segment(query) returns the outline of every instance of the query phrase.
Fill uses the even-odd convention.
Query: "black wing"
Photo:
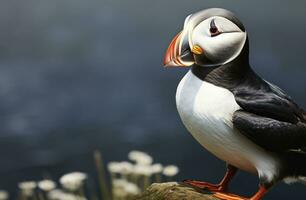
[[[266,117],[263,117],[243,110],[239,110],[234,113],[233,121],[234,127],[238,129],[241,133],[257,144],[265,149],[276,152],[286,151],[292,149],[304,149],[306,146],[306,124],[301,122],[294,124],[289,122],[285,122]]]
[[[236,101],[242,109],[258,115],[272,118],[281,121],[293,123],[296,123],[300,121],[305,121],[304,112],[295,102],[280,89],[276,86],[263,80],[258,77],[254,77],[253,80],[249,78],[250,83],[246,82],[240,85],[233,90],[234,95]]]
[[[288,96],[281,90],[277,87],[261,79],[257,76],[254,76],[253,79],[248,79],[249,82],[245,82],[241,84],[233,90],[235,96],[235,100],[242,109],[235,112],[233,118],[234,127],[238,129],[243,134],[257,144],[268,150],[277,152],[292,149],[301,149],[306,147],[306,131],[305,114],[303,110]]]

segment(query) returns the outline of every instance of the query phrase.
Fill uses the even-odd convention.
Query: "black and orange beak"
[[[170,44],[166,52],[164,59],[164,67],[186,67],[190,66],[194,63],[194,59],[193,54],[190,49],[187,34],[184,30],[176,35]]]

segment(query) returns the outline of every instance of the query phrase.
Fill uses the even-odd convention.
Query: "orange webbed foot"
[[[184,180],[183,183],[198,189],[211,191],[212,192],[221,192],[226,190],[227,189],[223,186],[219,184],[213,184],[205,182],[192,180]]]
[[[218,198],[222,200],[250,200],[250,198],[242,197],[238,195],[229,193],[217,192],[213,194],[213,196]]]
[[[265,187],[261,186],[257,192],[250,198],[242,197],[238,195],[224,192],[217,192],[212,195],[220,199],[225,200],[261,200],[265,194],[266,194],[267,190]]]

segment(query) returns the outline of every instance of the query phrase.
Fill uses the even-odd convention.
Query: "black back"
[[[306,147],[306,122],[304,111],[288,96],[280,89],[276,86],[265,81],[254,72],[250,66],[248,56],[249,52],[248,47],[248,40],[239,56],[231,62],[224,65],[213,67],[204,67],[197,65],[192,65],[192,73],[202,80],[227,89],[233,93],[237,103],[242,109],[235,112],[232,120],[235,128],[254,142],[264,148],[271,151],[277,152],[286,151],[292,149],[302,149]]]

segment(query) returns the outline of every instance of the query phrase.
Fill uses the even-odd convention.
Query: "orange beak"
[[[187,35],[183,30],[182,32],[178,33],[171,42],[166,52],[164,59],[164,67],[186,67],[190,66],[194,63],[194,59],[190,49],[189,47]]]

